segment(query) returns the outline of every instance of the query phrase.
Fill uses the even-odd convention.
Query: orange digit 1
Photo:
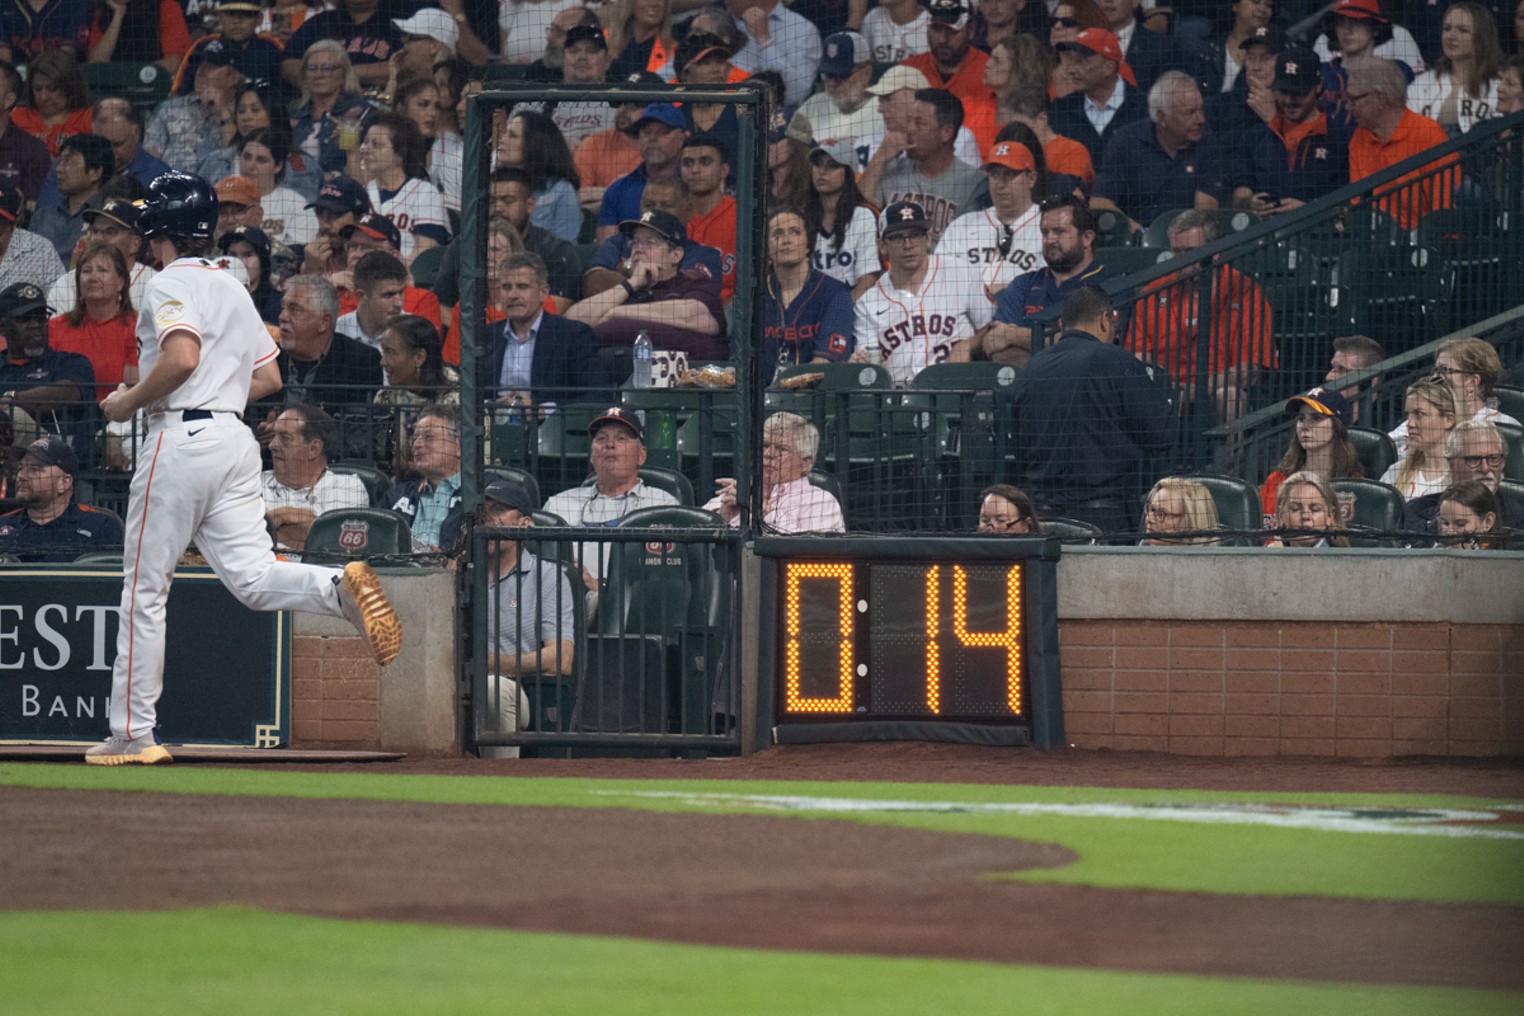
[[[785,569],[786,657],[785,672],[786,710],[792,712],[850,713],[853,707],[854,689],[853,659],[852,564],[826,564],[788,563]],[[838,659],[838,694],[833,698],[806,698],[801,694],[800,587],[805,579],[835,579],[838,586],[839,626]]]
[[[1021,565],[1012,565],[1006,576],[1006,599],[1007,629],[1001,632],[968,632],[967,627],[967,576],[962,566],[953,565],[954,590],[953,621],[954,633],[963,645],[969,647],[1003,647],[1007,653],[1007,701],[1012,713],[1020,714],[1022,697],[1020,640],[1021,632]]]
[[[940,566],[931,566],[927,572],[925,583],[926,621],[926,676],[927,706],[934,715],[940,713],[940,656],[937,640],[940,627]]]

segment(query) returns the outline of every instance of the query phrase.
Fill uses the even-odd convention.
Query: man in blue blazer
[[[493,363],[498,402],[544,406],[587,401],[606,402],[610,400],[608,373],[598,354],[592,329],[586,324],[545,312],[544,304],[550,293],[547,266],[538,255],[526,251],[506,257],[501,273],[500,291],[507,318],[494,332]]]

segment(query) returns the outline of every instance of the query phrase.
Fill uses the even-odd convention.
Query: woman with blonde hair
[[[1397,488],[1407,500],[1443,491],[1450,483],[1448,464],[1444,454],[1445,438],[1457,422],[1456,403],[1451,385],[1436,376],[1413,383],[1406,390],[1405,405],[1408,441],[1407,453],[1383,474],[1381,481]]]
[[[1212,545],[1219,542],[1210,532],[1220,528],[1215,502],[1206,487],[1197,481],[1178,476],[1162,478],[1154,485],[1145,500],[1144,521],[1145,536],[1141,542],[1145,546]],[[1181,533],[1196,534],[1188,536],[1172,536]]]
[[[317,163],[324,174],[342,173],[353,176],[355,168],[351,163],[359,148],[361,129],[376,109],[363,98],[361,86],[343,44],[333,39],[321,39],[310,46],[301,58],[300,91],[299,101],[290,114],[290,127],[294,146]]]
[[[1292,531],[1265,541],[1267,547],[1349,547],[1348,537],[1344,533],[1346,528],[1337,496],[1329,480],[1318,474],[1304,471],[1292,474],[1282,485],[1276,511],[1276,529]]]
[[[1497,116],[1499,74],[1502,56],[1495,19],[1485,7],[1470,0],[1450,4],[1443,15],[1441,37],[1441,56],[1432,68],[1419,75],[1409,86],[1407,101],[1410,110],[1439,122],[1452,136],[1469,130],[1480,121]]]
[[[610,72],[610,80],[622,80],[635,72],[659,73],[671,61],[676,45],[672,30],[672,0],[614,0],[601,15],[607,29],[608,52],[615,57]]]

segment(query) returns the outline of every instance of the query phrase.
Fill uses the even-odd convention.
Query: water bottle
[[[653,374],[653,346],[648,332],[641,329],[633,345],[633,368],[630,387],[637,389],[648,389],[652,386]]]

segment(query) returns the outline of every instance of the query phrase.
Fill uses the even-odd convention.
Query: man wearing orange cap
[[[1044,267],[1039,209],[1032,199],[1032,190],[1035,183],[1035,160],[1027,146],[1016,142],[999,142],[993,146],[983,168],[992,202],[991,208],[973,210],[957,217],[944,232],[934,252],[973,265],[979,272],[986,294],[992,302],[1015,276]]]
[[[216,183],[214,189],[219,202],[215,238],[220,240],[221,236],[238,226],[257,228],[262,226],[264,213],[258,188],[251,179],[241,176],[230,176]]]
[[[1050,122],[1053,131],[1084,144],[1096,166],[1101,163],[1105,145],[1121,126],[1147,118],[1147,103],[1137,87],[1133,71],[1122,55],[1122,49],[1116,36],[1106,29],[1082,30],[1073,41],[1058,43],[1061,71],[1074,87],[1074,91],[1054,102]]]
[[[1096,4],[1107,21],[1107,28],[1117,38],[1120,51],[1136,76],[1135,86],[1146,94],[1164,70],[1182,68],[1180,56],[1172,38],[1144,28],[1138,18],[1141,0],[1096,0]]]

